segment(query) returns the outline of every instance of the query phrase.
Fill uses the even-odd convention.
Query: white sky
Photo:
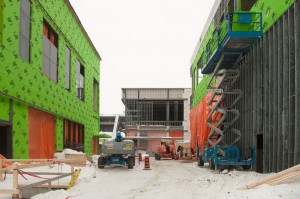
[[[100,114],[119,114],[124,112],[124,106],[121,100],[121,88],[187,88],[191,87],[190,69],[190,60],[196,45],[214,2],[214,0],[102,0],[70,0],[71,3],[90,37],[102,58],[100,65]]]

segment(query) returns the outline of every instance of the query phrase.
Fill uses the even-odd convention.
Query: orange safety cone
[[[150,161],[149,156],[145,156],[144,170],[151,170],[150,165]]]
[[[142,162],[142,153],[138,153],[138,161],[141,162]]]

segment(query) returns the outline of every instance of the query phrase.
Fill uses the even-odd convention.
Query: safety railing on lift
[[[233,13],[228,13],[226,17],[220,24],[220,25],[216,27],[212,36],[206,44],[206,48],[201,55],[202,60],[201,66],[204,68],[207,63],[214,53],[221,48],[223,48],[224,43],[227,41],[229,35],[236,37],[249,37],[251,36],[256,37],[262,34],[263,29],[262,24],[262,14],[258,12],[235,12]],[[250,33],[245,35],[244,34],[250,32]]]

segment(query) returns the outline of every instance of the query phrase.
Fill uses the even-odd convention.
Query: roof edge
[[[94,44],[93,43],[90,38],[82,24],[79,18],[76,13],[76,12],[71,4],[69,0],[65,0],[65,1],[67,4],[70,10],[75,18],[75,19],[78,23],[81,29],[86,37],[88,41],[92,47],[94,51],[100,60],[101,62],[102,60],[102,59]]]
[[[222,0],[215,0],[215,2],[210,13],[205,25],[202,31],[200,38],[199,37],[198,42],[195,48],[192,56],[190,62],[192,68],[192,65],[197,54],[199,49],[206,34],[208,30],[212,19],[213,19],[216,12]]]

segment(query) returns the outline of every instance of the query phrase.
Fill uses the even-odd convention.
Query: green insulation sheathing
[[[93,87],[94,81],[99,82],[100,76],[100,57],[88,38],[78,20],[74,15],[74,11],[66,0],[31,0],[30,57],[30,62],[26,61],[19,56],[20,0],[0,0],[0,79],[0,120],[8,121],[10,112],[10,99],[13,99],[13,116],[12,120],[13,128],[13,155],[17,158],[24,158],[28,157],[28,107],[33,107],[49,113],[55,115],[55,149],[59,150],[63,149],[63,125],[65,119],[84,125],[85,138],[85,147],[84,149],[87,154],[92,154],[92,140],[93,134],[98,133],[99,125],[99,111],[94,111],[93,106]],[[42,52],[43,20],[46,20],[58,35],[58,81],[54,82],[42,73]],[[84,101],[81,100],[76,97],[76,60],[80,61],[84,67]],[[70,48],[71,54],[70,90],[65,89],[65,84],[66,48]]]

